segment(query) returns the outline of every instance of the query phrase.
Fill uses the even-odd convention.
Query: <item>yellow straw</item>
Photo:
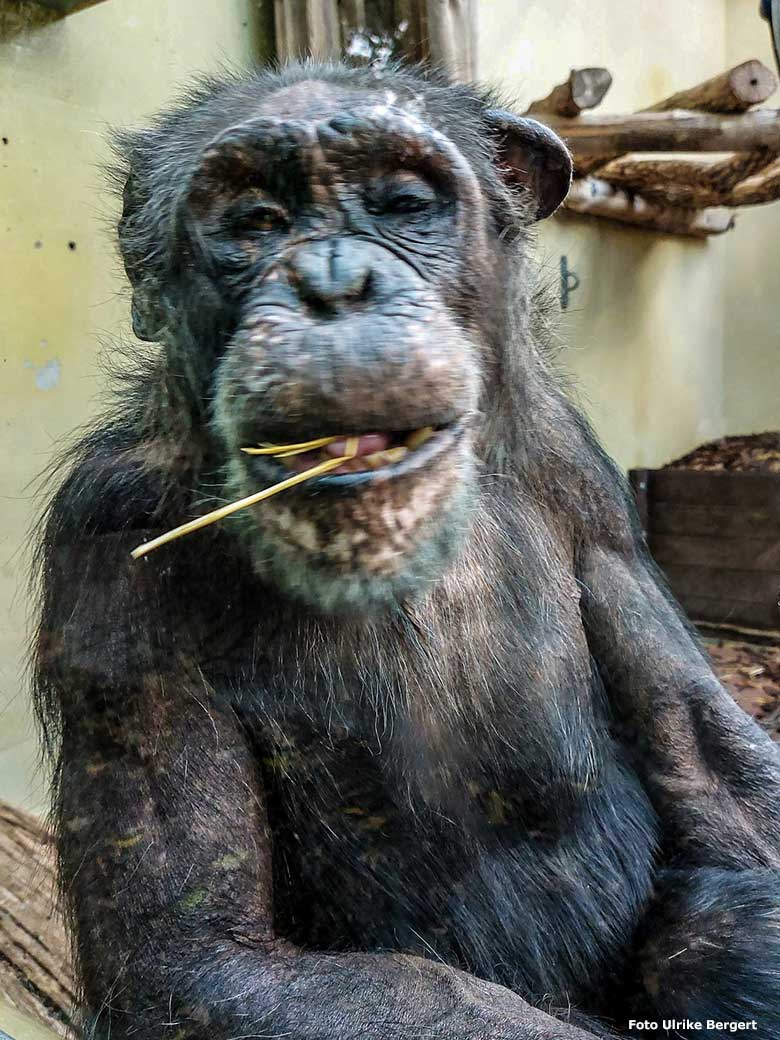
[[[331,471],[356,456],[359,440],[356,436],[347,440],[347,449],[349,454],[325,461],[303,472],[294,475],[271,487],[219,508],[203,516],[190,521],[150,541],[139,546],[130,553],[133,558],[137,559],[161,546],[216,522],[240,510],[258,503],[278,493],[312,478]],[[323,439],[327,444],[338,438]]]
[[[296,454],[327,445],[334,442],[340,438],[337,436],[330,436],[293,444],[279,445],[265,444],[259,448],[245,447],[239,449],[243,452],[252,455],[269,455],[280,456],[287,453]]]

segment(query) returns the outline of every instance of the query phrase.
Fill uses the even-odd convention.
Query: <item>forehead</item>
[[[375,106],[379,108],[391,106],[407,110],[413,110],[416,115],[421,115],[423,107],[419,99],[399,96],[398,92],[378,85],[375,89],[355,88],[313,79],[287,86],[273,92],[260,100],[252,115],[319,121],[338,114],[349,113],[359,104],[361,108]]]

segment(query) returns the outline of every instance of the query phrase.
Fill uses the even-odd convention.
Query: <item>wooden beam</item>
[[[553,116],[542,116],[543,121],[563,137],[576,156],[607,156],[632,152],[675,151],[732,152],[755,151],[764,148],[780,153],[780,112],[773,110],[761,110],[736,116],[724,116],[680,110],[667,112],[652,112],[629,115],[584,115],[574,119],[565,119]]]
[[[619,158],[600,168],[598,174],[599,178],[623,189],[641,194],[645,199],[665,204],[694,208],[733,205],[732,194],[737,185],[774,163],[776,156],[766,151],[752,153],[740,153],[719,162],[709,162],[697,160]]]
[[[294,59],[311,55],[322,60],[337,58],[341,49],[341,33],[336,4],[336,0],[275,0],[276,49],[279,60]]]
[[[340,25],[340,32],[342,47],[346,47],[349,42],[352,33],[366,28],[365,0],[340,0],[338,7],[338,13]]]
[[[573,184],[564,206],[565,211],[603,218],[658,232],[702,238],[727,231],[734,226],[734,216],[730,210],[722,208],[712,208],[701,210],[667,206],[651,202],[613,186],[605,181],[594,178],[586,178]]]
[[[337,0],[306,0],[306,16],[308,29],[309,47],[309,53],[318,60],[337,60],[341,52],[341,32],[337,7]]]
[[[557,86],[544,98],[533,102],[529,107],[526,114],[533,115],[547,113],[562,117],[575,117],[585,110],[594,108],[599,105],[612,85],[612,76],[606,68],[595,68],[572,69],[567,80]]]
[[[754,105],[764,103],[777,89],[778,81],[774,72],[760,61],[751,59],[709,80],[675,94],[651,106],[643,111],[667,111],[675,109],[688,109],[714,113],[731,114],[745,112]]]
[[[472,80],[476,75],[476,45],[477,27],[476,0],[425,0],[428,39],[431,63],[444,67],[458,80]]]
[[[306,54],[308,45],[308,38],[305,5],[297,0],[275,0],[274,7],[274,14],[276,41],[276,56],[281,61],[290,60]]]

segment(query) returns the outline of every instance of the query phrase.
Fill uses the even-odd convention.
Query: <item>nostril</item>
[[[354,302],[360,302],[364,301],[370,296],[373,284],[373,271],[369,269],[360,274],[355,280],[353,286],[344,296]]]

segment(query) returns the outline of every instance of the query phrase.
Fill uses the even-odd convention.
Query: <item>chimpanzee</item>
[[[721,1036],[738,1027],[766,1040],[780,1037],[780,766],[777,749],[728,697],[649,560],[623,481],[562,389],[556,373],[544,291],[527,253],[532,223],[554,211],[569,189],[571,158],[552,131],[503,109],[493,93],[415,69],[376,70],[307,63],[202,83],[148,129],[120,136],[118,174],[125,188],[118,240],[132,289],[135,334],[155,346],[127,362],[108,414],[72,450],[41,535],[42,618],[34,657],[39,714],[56,763],[54,819],[83,988],[84,1030],[89,1037],[188,1040],[269,1037],[303,1040],[572,1040],[608,1035]],[[337,457],[342,465],[136,560],[131,550],[193,517]],[[270,444],[280,457],[246,452]]]

